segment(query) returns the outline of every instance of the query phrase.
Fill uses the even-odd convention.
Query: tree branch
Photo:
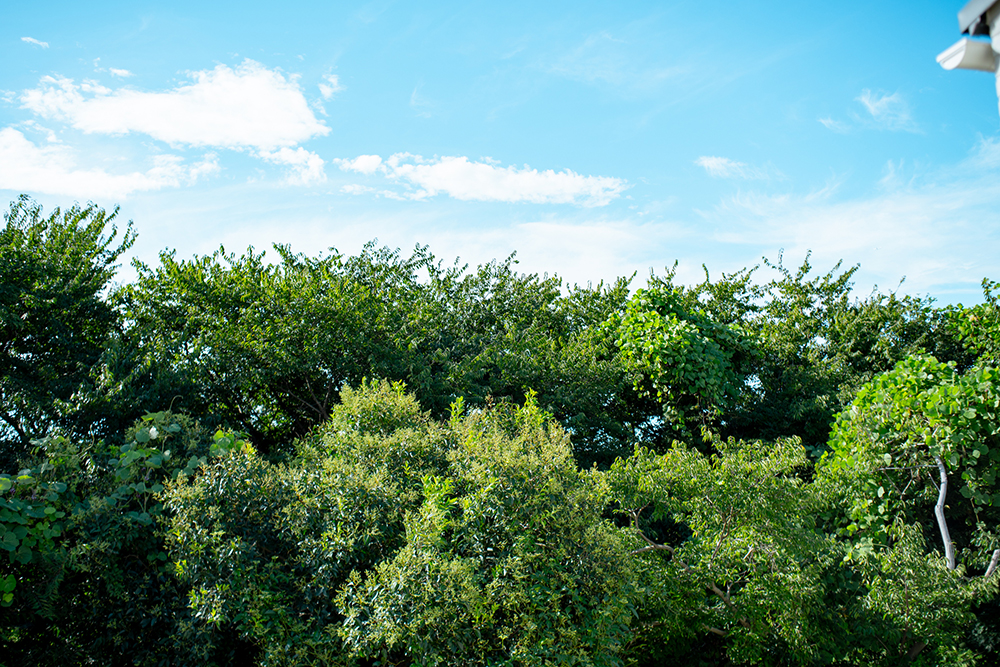
[[[944,512],[948,483],[947,471],[939,455],[935,459],[939,471],[940,479],[940,485],[938,499],[934,512],[938,523],[944,545],[945,555],[949,569],[954,570],[956,566],[954,547],[951,541],[950,536],[945,517]]]
[[[926,642],[920,641],[916,641],[906,654],[905,659],[907,663],[912,662],[923,649],[927,646]]]
[[[30,439],[24,430],[21,428],[20,423],[17,419],[10,415],[5,410],[0,410],[0,418],[10,426],[18,435],[24,445],[28,445],[30,443]]]
[[[674,549],[666,545],[658,544],[652,544],[647,546],[636,549],[630,552],[630,555],[634,555],[653,550],[665,550],[674,555]],[[677,559],[680,564],[686,567],[685,563],[679,559]]]
[[[638,527],[638,519],[639,511],[631,512],[633,519],[633,526],[638,534],[648,545],[629,552],[633,555],[644,552],[655,550],[667,550],[671,555],[682,567],[685,571],[692,571],[692,568],[675,554],[675,549],[669,545],[657,543],[652,540],[643,533]],[[735,612],[737,611],[729,596],[723,591],[713,582],[706,587],[720,599],[721,599],[729,610]],[[745,629],[750,629],[750,625],[748,619],[744,616],[740,616],[738,621]],[[714,631],[710,628],[707,629]]]
[[[984,578],[988,578],[996,572],[998,564],[1000,564],[1000,548],[993,551],[992,557],[986,572],[984,575]]]

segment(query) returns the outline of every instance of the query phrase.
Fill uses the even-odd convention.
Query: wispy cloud
[[[830,130],[844,135],[856,128],[860,128],[893,131],[902,131],[920,134],[924,132],[913,116],[908,102],[899,91],[891,94],[863,89],[861,93],[854,101],[860,103],[862,111],[849,110],[848,115],[852,122],[847,122],[829,117],[816,119]]]
[[[922,132],[913,118],[908,103],[899,92],[889,94],[878,92],[874,93],[868,89],[864,89],[861,94],[856,100],[861,103],[870,116],[864,118],[879,128],[893,131]]]
[[[601,176],[584,176],[567,169],[559,172],[552,170],[539,171],[526,166],[519,168],[514,166],[502,167],[488,161],[476,162],[464,157],[444,157],[429,159],[405,153],[397,153],[385,160],[375,155],[363,155],[351,160],[335,160],[342,170],[368,174],[379,173],[408,187],[395,193],[401,197],[418,200],[430,198],[442,193],[459,200],[544,203],[548,204],[567,203],[588,207],[603,206],[619,196],[629,186],[623,179]]]
[[[109,68],[109,72],[113,75],[117,77],[123,78],[127,78],[133,76],[133,73],[128,70],[124,69],[114,68]]]
[[[423,86],[422,82],[416,85],[411,93],[409,104],[411,108],[418,116],[425,118],[429,118],[433,115],[436,105],[431,99],[423,95],[420,90]]]
[[[762,180],[783,179],[784,175],[779,171],[769,166],[759,167],[736,161],[724,157],[712,156],[702,156],[695,160],[695,164],[704,168],[710,176],[720,178],[737,178],[747,180]]]
[[[686,68],[674,65],[667,66],[646,63],[641,49],[637,49],[626,40],[617,38],[603,31],[589,36],[580,44],[546,63],[543,68],[553,74],[590,84],[598,83],[638,91],[655,89],[668,80],[686,72]]]
[[[37,88],[25,91],[21,97],[22,106],[45,118],[61,120],[86,133],[122,135],[134,132],[144,134],[168,144],[222,148],[253,148],[264,152],[293,146],[312,137],[327,135],[330,131],[312,112],[294,76],[286,78],[278,70],[271,70],[252,60],[247,60],[235,69],[220,64],[214,69],[191,73],[194,82],[163,92],[147,92],[124,88],[112,90],[89,80],[78,84],[68,78],[45,76]]]
[[[850,125],[842,121],[835,120],[832,118],[829,117],[825,118],[819,118],[818,121],[819,122],[829,129],[840,134],[847,134],[850,130]]]
[[[327,178],[324,169],[324,161],[316,154],[301,147],[294,149],[284,147],[276,151],[270,152],[260,151],[260,157],[270,162],[290,167],[293,171],[287,180],[290,184],[308,186],[325,182]]]
[[[45,49],[49,48],[49,44],[47,42],[41,41],[31,37],[22,37],[21,40],[23,42],[35,45]]]
[[[336,93],[344,90],[345,88],[340,84],[338,75],[333,74],[323,76],[324,82],[317,85],[323,98],[327,100],[331,99]]]
[[[153,167],[145,171],[120,174],[111,174],[100,168],[78,168],[72,149],[60,144],[38,146],[30,141],[19,131],[9,127],[0,130],[0,189],[22,192],[35,192],[85,199],[120,199],[136,192],[157,190],[192,183],[202,176],[219,171],[215,155],[208,154],[198,163],[187,165],[180,157],[172,155],[158,155],[152,159]]]
[[[982,140],[966,159],[957,165],[903,178],[903,163],[889,162],[874,194],[843,199],[836,183],[805,194],[741,192],[722,200],[714,210],[703,214],[707,222],[718,225],[714,237],[718,242],[785,250],[792,256],[801,257],[811,249],[817,266],[831,266],[838,260],[861,263],[864,273],[883,286],[894,286],[905,274],[909,292],[933,292],[944,296],[947,290],[957,285],[974,293],[976,283],[984,276],[996,277],[996,257],[1000,249],[1000,233],[985,221],[993,220],[1000,201],[1000,140]]]

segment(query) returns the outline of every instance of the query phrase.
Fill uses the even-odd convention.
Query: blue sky
[[[558,273],[572,283],[605,280],[638,271],[639,279],[678,260],[681,280],[698,280],[703,262],[715,275],[779,256],[796,266],[810,250],[816,269],[860,263],[857,290],[896,289],[948,302],[979,300],[982,277],[1000,278],[1000,119],[993,76],[982,72],[943,71],[934,58],[959,38],[956,16],[961,2],[862,2],[404,3],[164,3],[131,1],[118,3],[11,3],[0,26],[0,192],[8,201],[25,191],[48,208],[91,200],[134,221],[140,237],[131,255],[152,262],[160,250],[174,247],[180,256],[290,242],[294,251],[316,254],[331,246],[355,254],[368,239],[406,252],[419,242],[443,259],[475,264],[517,252],[522,271]]]

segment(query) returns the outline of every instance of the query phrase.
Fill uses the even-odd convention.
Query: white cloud
[[[67,196],[83,199],[121,199],[135,192],[157,190],[167,187],[176,187],[184,183],[192,183],[199,177],[219,170],[214,155],[208,154],[197,164],[187,166],[179,156],[161,155],[153,157],[153,167],[144,172],[135,172],[124,174],[110,174],[99,168],[77,168],[72,150],[58,143],[38,147],[17,130],[9,127],[0,130],[0,189]]]
[[[589,207],[606,205],[629,187],[623,179],[601,176],[584,176],[567,169],[560,172],[552,170],[539,171],[528,167],[501,167],[488,161],[474,162],[465,157],[443,157],[431,159],[399,152],[384,161],[378,156],[366,155],[350,160],[336,160],[341,169],[370,174],[377,172],[417,190],[408,189],[397,196],[420,200],[442,193],[461,200],[545,203],[571,203]]]
[[[343,91],[345,89],[339,82],[339,76],[331,74],[323,77],[326,83],[320,83],[318,86],[323,98],[328,100],[332,98],[335,93]]]
[[[127,78],[133,76],[133,73],[128,70],[124,69],[113,68],[109,68],[109,72],[113,75],[122,78]]]
[[[340,192],[347,194],[363,194],[376,192],[376,189],[371,187],[365,186],[358,184],[349,184],[341,187]]]
[[[354,171],[368,175],[372,174],[382,165],[382,160],[380,156],[376,155],[362,155],[352,160],[335,160],[343,171]]]
[[[865,88],[856,100],[861,103],[869,114],[871,119],[865,118],[868,122],[881,129],[896,131],[921,132],[920,128],[913,119],[907,101],[897,92],[890,95],[883,93],[875,93]]]
[[[45,135],[46,140],[50,143],[59,143],[59,140],[56,134],[50,129],[33,120],[27,120],[17,125],[31,132]]]
[[[31,37],[22,37],[20,41],[35,45],[45,49],[49,48],[49,43],[35,39]]]
[[[280,73],[248,59],[235,69],[219,64],[215,69],[194,72],[191,76],[194,81],[165,92],[145,92],[124,88],[113,91],[93,82],[85,81],[79,85],[66,78],[44,77],[37,88],[25,91],[21,96],[22,106],[43,117],[62,120],[87,133],[121,135],[133,132],[145,134],[169,144],[268,151],[291,146],[315,136],[325,136],[330,130],[312,112],[294,76],[287,78]]]
[[[301,147],[294,149],[284,147],[273,152],[260,151],[259,156],[264,159],[271,162],[292,167],[293,172],[288,181],[293,184],[306,186],[325,182],[327,178],[324,169],[324,161],[316,154],[306,150]]]
[[[781,172],[766,167],[762,168],[735,161],[725,157],[709,156],[702,156],[695,160],[695,164],[704,168],[710,176],[721,178],[739,178],[747,180],[770,180],[774,178],[781,179],[785,177]]]

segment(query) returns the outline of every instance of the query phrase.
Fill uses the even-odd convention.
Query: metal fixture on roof
[[[977,35],[990,35],[989,23],[986,20],[986,13],[996,2],[996,0],[971,0],[959,11],[958,16],[960,30],[962,34]]]
[[[966,69],[992,72],[997,76],[1000,63],[1000,0],[971,0],[958,13],[960,33],[972,36],[990,36],[990,41],[963,38],[936,57],[937,61],[945,70]],[[997,81],[998,96],[1000,94],[1000,77]]]

